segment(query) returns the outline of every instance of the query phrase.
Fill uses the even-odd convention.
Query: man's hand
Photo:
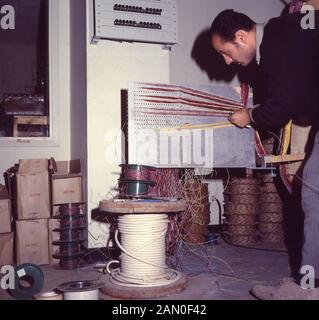
[[[241,128],[246,128],[250,123],[251,122],[248,110],[244,108],[234,113],[229,117],[229,121],[235,125]]]

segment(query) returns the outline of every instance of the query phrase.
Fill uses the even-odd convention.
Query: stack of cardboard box
[[[16,261],[18,265],[25,263],[33,263],[39,265],[49,265],[48,227],[48,218],[50,218],[50,213],[51,209],[50,202],[49,165],[48,160],[20,160],[17,172],[15,176],[16,182]]]
[[[0,264],[13,264],[13,233],[11,233],[11,212],[10,197],[13,205],[13,214],[15,222],[15,261],[17,265],[25,263],[33,263],[39,265],[55,264],[56,262],[52,257],[56,250],[52,245],[53,241],[59,240],[59,234],[52,231],[60,227],[59,220],[53,218],[58,212],[60,204],[69,203],[79,203],[83,201],[82,182],[82,170],[80,160],[66,161],[59,162],[54,160],[41,159],[39,160],[20,160],[18,165],[8,170],[6,174],[6,183],[10,192],[0,192]]]
[[[2,185],[0,185],[0,265],[13,265],[13,235],[11,227],[12,220],[11,211],[11,203],[7,189]]]
[[[61,161],[56,161],[51,157],[50,163],[51,178],[52,194],[52,208],[53,216],[58,215],[59,205],[63,204],[72,203],[82,203],[83,199],[82,172],[81,160]]]

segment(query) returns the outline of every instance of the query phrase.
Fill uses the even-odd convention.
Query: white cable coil
[[[49,300],[63,300],[63,295],[59,293],[53,292],[44,292],[44,293],[34,296],[34,300],[44,300],[42,301]]]
[[[73,301],[79,300],[90,301],[99,300],[99,289],[96,289],[91,291],[77,292],[64,292],[64,300],[68,300]]]
[[[112,261],[107,266],[108,271],[111,275],[111,282],[125,286],[141,286],[146,287],[165,286],[176,282],[183,276],[179,272],[169,269],[166,264],[165,243],[165,237],[167,230],[168,222],[167,215],[163,214],[148,214],[144,215],[126,215],[119,218],[119,229],[116,233],[115,238],[117,244],[122,251],[122,255],[120,257],[120,261]],[[110,271],[109,266],[115,263],[121,263],[121,268]],[[119,242],[118,237],[119,232],[121,233],[121,243]]]

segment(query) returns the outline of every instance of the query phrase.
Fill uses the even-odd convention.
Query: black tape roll
[[[63,204],[65,205],[61,205],[59,209],[60,214],[65,215],[71,216],[73,215],[77,215],[81,214],[82,208],[81,209],[81,204]]]
[[[55,246],[60,246],[72,244],[81,244],[87,240],[86,238],[81,238],[83,239],[77,239],[70,241],[64,241],[66,240],[60,241],[62,240],[52,242],[52,245]]]
[[[60,228],[54,229],[53,232],[58,233],[64,232],[66,231],[70,231],[81,230],[83,231],[87,229],[87,226],[86,225],[82,225],[84,226],[80,226],[71,228],[70,227]]]
[[[44,282],[44,276],[43,272],[40,267],[32,264],[24,264],[15,268],[15,289],[7,289],[8,293],[14,298],[20,300],[32,300],[33,296],[41,292],[43,288]],[[30,287],[24,287],[19,283],[22,279],[29,283]]]
[[[82,251],[82,245],[80,244],[75,244],[69,243],[60,246],[60,250],[59,253],[62,254],[73,254],[78,253]]]
[[[79,240],[85,238],[85,234],[84,234],[83,230],[73,230],[71,229],[67,231],[61,231],[60,234],[60,241],[66,241],[71,242],[75,240]]]
[[[60,220],[60,226],[61,228],[65,228],[70,227],[68,228],[81,227],[86,226],[85,219],[86,221],[86,215],[73,216],[59,215],[61,216],[56,216],[55,218]]]

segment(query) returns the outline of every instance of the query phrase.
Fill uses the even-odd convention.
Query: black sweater
[[[304,15],[298,14],[292,14],[273,19],[266,25],[260,50],[261,56],[260,67],[266,78],[267,90],[267,95],[268,99],[259,107],[252,111],[252,117],[255,124],[261,127],[268,128],[278,128],[283,126],[298,115],[302,114],[315,121],[319,120],[319,38],[318,34],[319,26],[319,15],[316,11],[316,28],[304,30],[301,26],[301,21]]]

